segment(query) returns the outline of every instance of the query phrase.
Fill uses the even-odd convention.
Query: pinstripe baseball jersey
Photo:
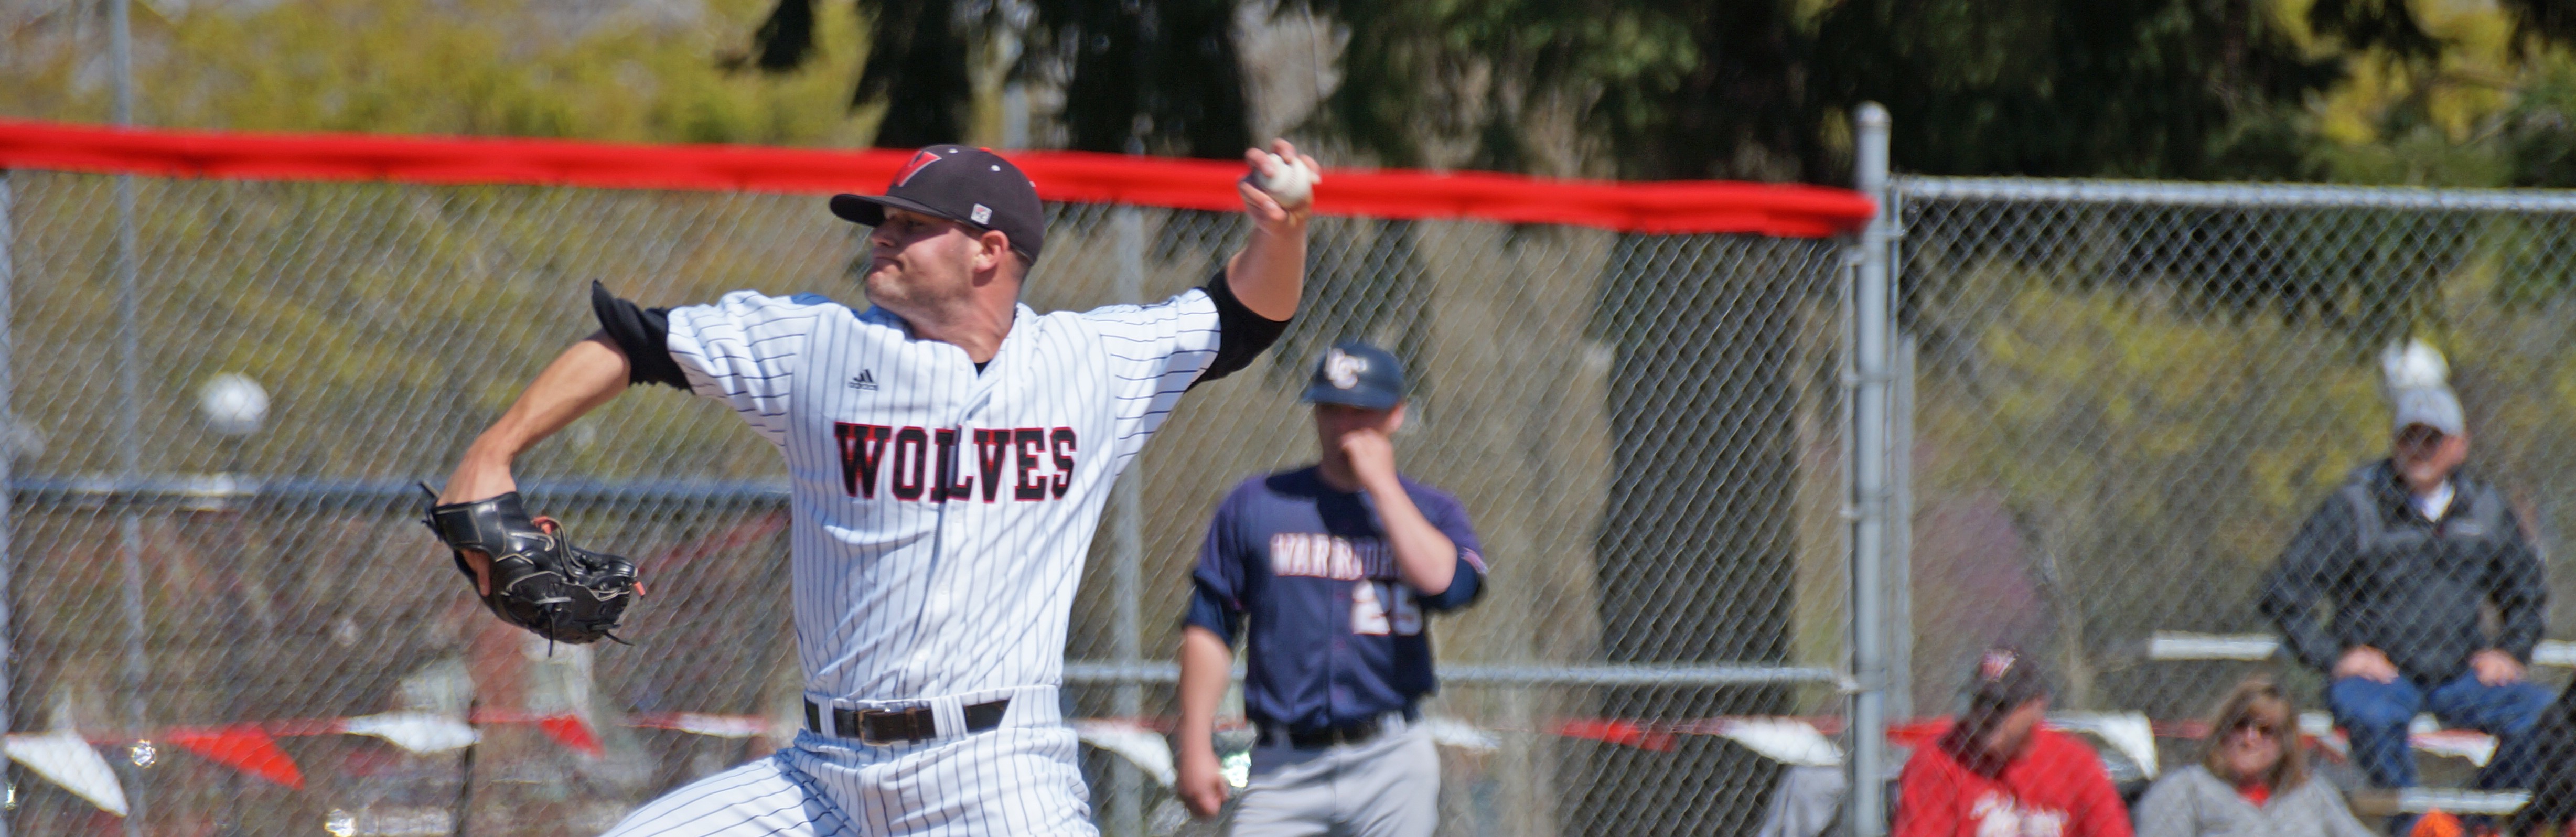
[[[981,369],[955,344],[913,338],[899,318],[881,309],[855,310],[815,295],[776,297],[736,291],[714,304],[670,309],[666,346],[694,393],[723,401],[783,452],[791,483],[794,621],[810,697],[848,701],[906,700],[1059,683],[1070,608],[1079,573],[1112,483],[1218,354],[1219,307],[1205,289],[1191,289],[1161,303],[1039,315],[1023,304],[997,353]]]

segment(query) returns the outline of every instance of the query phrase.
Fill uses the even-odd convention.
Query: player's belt
[[[859,739],[862,743],[872,746],[912,743],[943,737],[930,706],[917,706],[899,710],[833,708],[829,710],[832,721],[830,729],[823,726],[824,708],[810,700],[804,702],[807,729],[820,734]],[[1004,699],[964,706],[961,711],[966,725],[963,731],[945,733],[949,735],[983,732],[998,727],[1006,714],[1011,699]]]
[[[1384,730],[1384,724],[1377,717],[1342,725],[1303,732],[1294,731],[1275,725],[1262,725],[1259,736],[1264,744],[1274,744],[1283,737],[1294,749],[1320,749],[1341,745],[1365,743],[1378,737]]]

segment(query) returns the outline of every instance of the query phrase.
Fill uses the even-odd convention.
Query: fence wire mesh
[[[76,731],[114,764],[133,811],[123,827],[142,834],[590,834],[662,791],[768,752],[793,734],[801,681],[790,648],[783,470],[774,451],[724,411],[660,389],[629,393],[519,460],[522,484],[584,544],[636,557],[654,593],[630,618],[636,647],[546,648],[484,614],[420,525],[415,480],[435,480],[553,353],[590,332],[589,282],[649,305],[694,304],[740,287],[857,301],[864,240],[809,197],[541,188],[132,179],[136,223],[130,255],[119,244],[116,177],[18,171],[6,175],[14,414],[3,429],[14,454],[11,729]],[[1269,360],[1194,393],[1125,480],[1101,527],[1073,615],[1067,705],[1085,722],[1168,728],[1170,668],[1191,563],[1213,505],[1242,477],[1312,461],[1312,424],[1295,397],[1313,357],[1337,338],[1371,338],[1404,357],[1418,384],[1398,455],[1407,474],[1460,495],[1487,545],[1492,587],[1478,607],[1433,623],[1447,685],[1426,712],[1456,722],[1443,747],[1443,834],[1743,833],[1751,831],[1777,768],[1694,722],[1728,715],[1838,715],[1846,644],[1844,264],[1839,242],[1734,236],[1636,236],[1565,227],[1325,218],[1316,222],[1304,312]],[[1245,235],[1235,214],[1058,204],[1025,300],[1042,311],[1161,297],[1203,282]],[[1085,748],[1095,814],[1111,834],[1199,831],[1149,773],[1110,751]],[[21,766],[11,773],[21,834],[115,833],[116,820]],[[200,411],[199,389],[220,373],[252,377],[273,403],[260,426],[227,436]],[[480,734],[471,748],[437,739],[460,727]]]
[[[2260,671],[2282,678],[2301,707],[2324,710],[2323,675],[2264,647],[2277,632],[2257,608],[2258,591],[2296,533],[2356,468],[2390,455],[2393,428],[2378,355],[2392,342],[2419,336],[2445,352],[2473,445],[2468,468],[2497,485],[2546,559],[2548,587],[2563,603],[2570,581],[2562,561],[2576,455],[2570,406],[2576,194],[1918,178],[1896,185],[1902,231],[1899,319],[1911,375],[1910,708],[1918,716],[1950,714],[1981,646],[2019,643],[2049,670],[2060,709],[2140,713],[2159,722],[2201,719],[2238,680]],[[2152,642],[2160,631],[2253,639],[2224,653],[2171,649]],[[2427,784],[2467,784],[2467,761],[2424,758]],[[2169,769],[2195,763],[2200,744],[2167,739],[2162,760]],[[2325,759],[2338,784],[2355,789],[2370,778]],[[2549,637],[2573,637],[2563,606],[2549,618]],[[2554,694],[2565,671],[2541,666],[2534,674]]]

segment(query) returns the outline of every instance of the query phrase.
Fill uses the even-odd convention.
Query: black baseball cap
[[[1367,409],[1391,409],[1404,400],[1405,380],[1400,364],[1393,354],[1370,344],[1346,340],[1328,349],[1318,361],[1302,400],[1310,403],[1347,405]]]
[[[1032,182],[1014,165],[991,150],[941,144],[921,149],[899,170],[883,195],[840,194],[830,199],[832,213],[846,220],[872,227],[883,223],[886,208],[902,209],[945,219],[977,229],[1003,231],[1014,251],[1033,264],[1042,247],[1045,229],[1043,210]]]

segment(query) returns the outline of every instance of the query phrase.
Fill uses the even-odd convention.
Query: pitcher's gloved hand
[[[564,537],[559,522],[546,517],[529,517],[516,491],[479,501],[431,505],[425,524],[453,551],[459,570],[472,582],[476,575],[464,556],[469,550],[489,556],[489,592],[479,595],[490,610],[505,621],[558,642],[585,645],[613,635],[630,600],[640,592],[633,563],[622,557],[573,547]]]

